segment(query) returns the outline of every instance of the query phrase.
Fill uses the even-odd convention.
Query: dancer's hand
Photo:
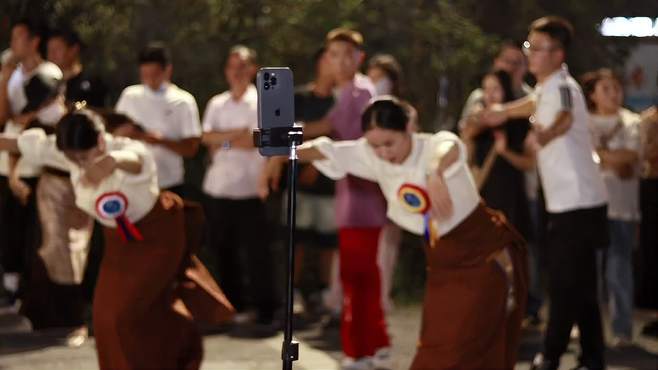
[[[22,205],[26,205],[28,203],[29,197],[31,193],[31,189],[27,183],[21,179],[17,176],[11,176],[9,180],[9,186],[12,192]]]
[[[440,222],[449,218],[453,212],[453,205],[447,186],[443,177],[442,173],[437,170],[430,174],[428,181],[428,189],[431,205],[431,217]]]
[[[103,155],[91,163],[85,166],[83,170],[83,174],[81,178],[81,182],[83,186],[94,187],[98,186],[101,182],[112,174],[116,168],[117,164],[116,160],[111,155]]]

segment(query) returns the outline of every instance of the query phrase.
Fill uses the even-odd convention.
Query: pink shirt
[[[351,176],[347,177],[337,181],[335,189],[336,193],[335,203],[336,207],[336,219],[338,227],[342,228],[353,227],[380,227],[386,223],[386,201],[376,183]],[[338,94],[337,102],[330,112],[328,117],[333,126],[333,137],[337,140],[352,140],[360,138],[363,134],[361,127],[361,116],[371,98],[375,95],[374,86],[367,77],[357,74],[351,83],[342,87]]]

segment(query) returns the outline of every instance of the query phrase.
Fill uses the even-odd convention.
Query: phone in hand
[[[265,156],[289,155],[290,148],[287,139],[287,128],[293,128],[295,116],[294,105],[294,84],[292,71],[286,67],[267,67],[259,70],[256,81],[258,96],[258,127],[260,131],[261,138],[258,146],[260,154]]]

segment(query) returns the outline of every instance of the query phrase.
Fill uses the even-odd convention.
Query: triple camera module
[[[273,73],[265,72],[263,77],[265,82],[263,86],[265,90],[267,90],[271,88],[272,88],[273,90],[277,83],[277,79],[275,74]]]

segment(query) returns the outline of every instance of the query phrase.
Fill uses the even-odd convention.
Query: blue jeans
[[[614,335],[628,338],[632,338],[633,290],[634,285],[633,280],[632,255],[637,239],[637,223],[632,221],[622,221],[609,219],[610,245],[606,252],[606,260],[604,273],[608,294],[608,301],[612,327]]]

